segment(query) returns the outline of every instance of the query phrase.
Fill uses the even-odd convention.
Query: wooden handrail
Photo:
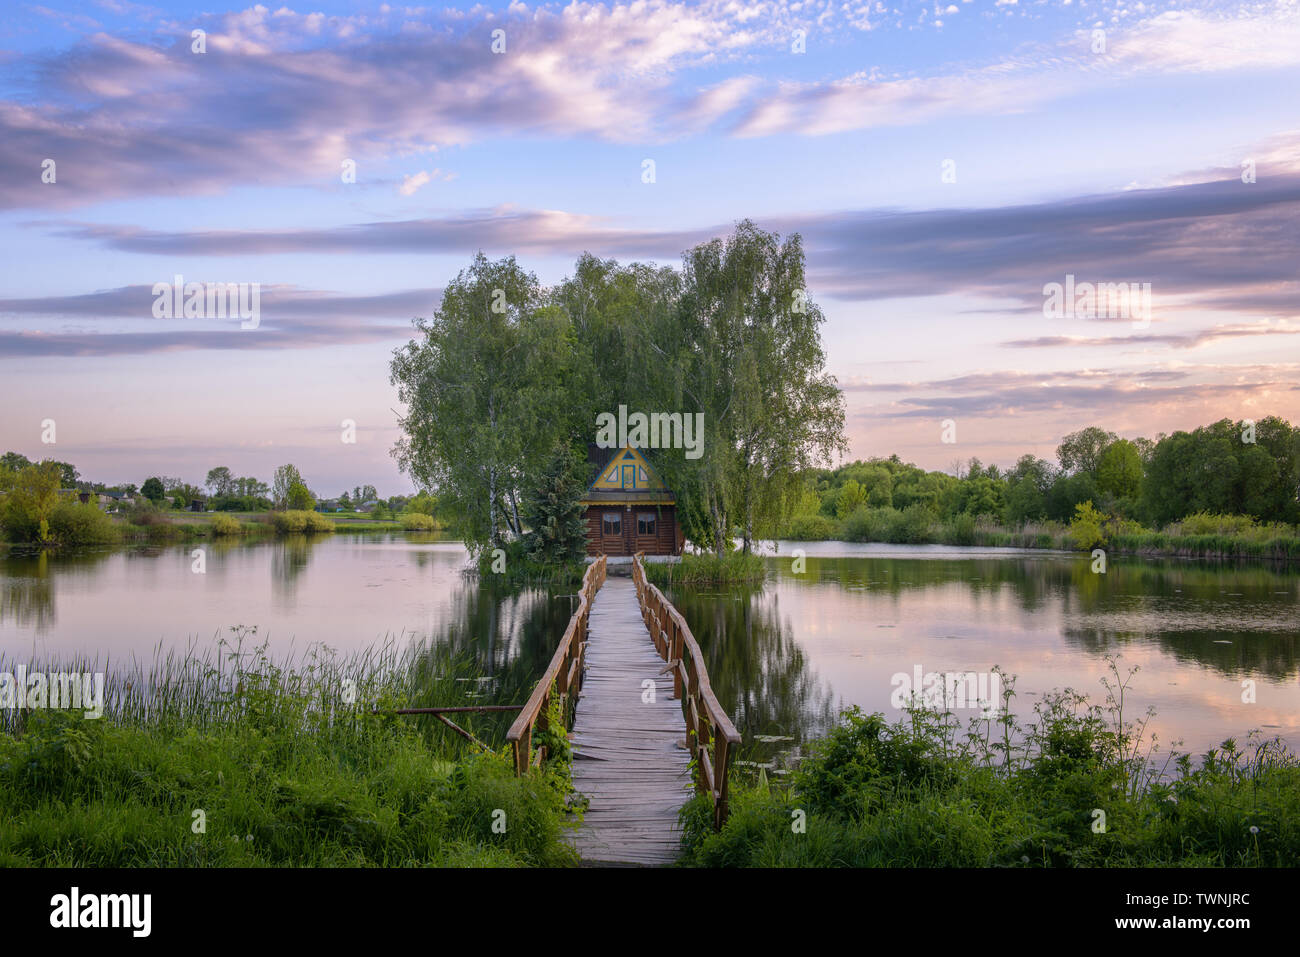
[[[640,552],[633,556],[633,575],[644,620],[660,655],[672,668],[675,697],[681,700],[688,733],[687,746],[696,760],[696,788],[712,798],[715,830],[721,828],[728,814],[728,778],[732,749],[740,744],[742,738],[713,693],[702,653],[684,618],[657,587],[647,581],[642,561],[645,553]]]
[[[545,730],[552,686],[564,704],[567,721],[568,704],[581,685],[590,609],[596,592],[606,580],[606,558],[602,555],[591,564],[584,575],[578,608],[569,621],[558,646],[546,670],[538,681],[532,693],[506,735],[506,740],[511,744],[516,775],[524,775],[532,764],[539,764],[545,757],[544,748],[539,748],[535,760],[532,751],[532,734],[534,726]]]

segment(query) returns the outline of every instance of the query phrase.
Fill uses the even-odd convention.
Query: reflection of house
[[[650,554],[680,554],[685,540],[677,521],[675,497],[638,449],[626,447],[613,452],[583,496],[588,533],[588,554],[630,555],[640,551]]]

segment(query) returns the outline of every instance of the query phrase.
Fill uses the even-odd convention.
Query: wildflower
[[[1261,829],[1257,826],[1253,826],[1253,825],[1249,828],[1249,832],[1253,835],[1257,835]]]

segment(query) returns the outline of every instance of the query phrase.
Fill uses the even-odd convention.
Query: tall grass
[[[502,720],[457,716],[490,748],[484,752],[429,719],[391,714],[391,707],[466,704],[465,664],[418,648],[400,653],[391,645],[343,659],[319,646],[300,659],[274,661],[252,630],[237,628],[233,638],[202,654],[160,650],[150,665],[132,661],[108,671],[105,717],[95,721],[64,711],[9,712],[0,740],[0,866],[260,866],[550,865],[574,863],[574,853],[562,839],[565,787],[554,769],[517,779],[500,741]],[[30,663],[46,672],[100,670],[92,660]],[[13,671],[16,663],[0,659],[0,671]],[[505,811],[505,833],[492,826]]]
[[[646,562],[644,566],[648,581],[662,588],[674,585],[703,585],[761,583],[766,579],[766,564],[761,556],[751,553],[747,555],[738,550],[724,553],[721,559],[711,552],[684,555],[677,563]]]

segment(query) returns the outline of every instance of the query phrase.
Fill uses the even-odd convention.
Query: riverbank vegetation
[[[391,648],[341,661],[321,650],[296,663],[272,661],[263,645],[249,646],[250,632],[239,628],[234,639],[207,656],[162,656],[147,670],[108,676],[105,716],[86,720],[80,711],[0,711],[0,866],[128,867],[149,866],[557,866],[576,862],[564,836],[569,778],[562,760],[524,778],[514,777],[500,717],[457,715],[457,722],[488,743],[486,750],[463,740],[430,718],[391,714],[392,707],[467,704],[466,666],[419,651],[399,656]],[[49,662],[28,667],[49,672],[99,670],[87,662]],[[0,660],[0,670],[12,671],[16,663]]]
[[[646,562],[644,566],[648,580],[662,589],[674,585],[697,586],[755,583],[762,582],[766,576],[766,567],[763,559],[757,554],[734,550],[725,553],[721,558],[710,552],[684,555],[679,562]]]
[[[695,866],[924,867],[1055,867],[1110,866],[1293,867],[1300,858],[1300,762],[1276,740],[1243,745],[1231,740],[1197,760],[1182,754],[1159,761],[1142,723],[1126,720],[1122,708],[1124,684],[1116,673],[1104,706],[1090,704],[1083,695],[1068,691],[1044,695],[1023,726],[1008,714],[962,727],[951,715],[917,708],[892,725],[881,715],[848,710],[835,730],[813,744],[786,784],[733,782],[731,814],[721,833],[711,831],[709,800],[697,797],[683,809],[684,864]]]
[[[925,470],[891,456],[808,473],[792,517],[772,530],[777,537],[810,540],[1090,549],[1101,545],[1122,552],[1187,556],[1300,558],[1300,429],[1274,416],[1257,421],[1226,421],[1151,440],[1127,440],[1092,426],[1066,436],[1057,451],[1057,464],[1025,454],[1007,471],[972,460],[949,473]]]

